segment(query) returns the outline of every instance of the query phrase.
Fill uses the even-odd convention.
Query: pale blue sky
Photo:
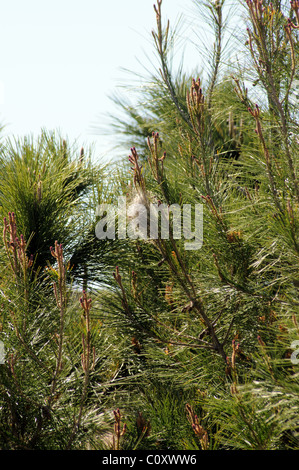
[[[151,57],[154,53],[150,34],[155,25],[154,0],[8,0],[2,0],[0,4],[1,27],[0,32],[0,122],[6,126],[4,131],[6,135],[38,135],[42,127],[52,130],[58,130],[72,141],[77,138],[79,143],[96,142],[96,152],[101,154],[109,150],[110,146],[105,137],[92,134],[94,124],[105,125],[105,113],[111,110],[111,102],[108,97],[123,80],[128,80],[129,76],[122,71],[122,67],[140,72],[142,70],[139,60],[148,66],[149,62],[145,57],[145,52]],[[163,12],[174,23],[180,14],[193,7],[192,0],[163,0]]]

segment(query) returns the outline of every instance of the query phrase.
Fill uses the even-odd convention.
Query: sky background
[[[0,33],[0,124],[5,125],[4,136],[39,135],[41,128],[58,131],[72,142],[76,140],[79,146],[94,142],[96,158],[112,158],[113,135],[108,138],[95,132],[95,127],[101,127],[106,124],[108,113],[114,110],[110,97],[121,84],[135,78],[123,72],[122,68],[144,73],[141,63],[148,67],[154,58],[154,51],[151,32],[155,25],[154,0],[8,0],[1,0],[0,5],[1,28]],[[163,0],[162,11],[173,25],[182,13],[190,15],[194,6],[192,0]]]

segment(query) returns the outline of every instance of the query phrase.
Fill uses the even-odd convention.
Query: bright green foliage
[[[15,216],[6,220],[6,240],[1,257],[4,273],[1,279],[2,311],[2,332],[8,355],[8,361],[1,367],[1,422],[9,423],[0,432],[1,448],[72,448],[232,450],[299,449],[299,407],[297,355],[299,262],[298,109],[293,91],[298,76],[298,47],[299,5],[297,1],[288,2],[247,0],[238,6],[246,15],[241,42],[235,42],[234,56],[242,57],[242,67],[236,60],[227,65],[223,49],[225,32],[231,18],[225,1],[196,2],[200,17],[205,12],[215,31],[215,45],[203,77],[189,77],[181,69],[176,73],[171,70],[169,55],[175,36],[168,23],[163,27],[162,1],[158,0],[155,9],[157,24],[153,36],[160,67],[147,86],[142,87],[135,107],[120,99],[119,104],[128,115],[114,124],[131,148],[130,159],[119,163],[111,178],[94,179],[95,169],[65,157],[66,146],[43,135],[38,152],[26,142],[16,151],[4,148],[1,163],[9,177],[1,183],[3,217],[15,211],[18,231],[32,237],[27,252],[21,238],[9,245]],[[96,219],[95,206],[102,202],[117,203],[117,195],[126,195],[129,201],[140,201],[149,209],[151,203],[203,205],[203,246],[196,250],[185,250],[185,239],[97,240],[94,234]],[[93,288],[92,303],[72,285],[72,281]],[[30,259],[31,246],[35,255],[44,254],[37,273]],[[52,244],[53,266],[45,270]]]
[[[124,312],[124,327],[140,342],[140,359],[145,370],[144,381],[141,389],[145,400],[152,408],[152,429],[162,429],[158,424],[163,412],[161,405],[170,399],[175,403],[178,392],[184,405],[190,402],[200,414],[202,427],[208,432],[210,449],[265,449],[298,448],[298,366],[290,360],[293,341],[298,339],[298,169],[298,108],[293,104],[292,89],[297,73],[298,52],[297,41],[298,4],[293,1],[288,12],[282,2],[243,2],[248,17],[247,52],[252,60],[244,64],[245,72],[233,66],[224,68],[222,61],[222,45],[219,35],[223,34],[225,2],[206,2],[217,34],[209,78],[202,83],[200,79],[188,79],[181,72],[174,78],[170,70],[168,57],[170,30],[162,27],[161,1],[156,5],[157,29],[153,34],[161,66],[159,73],[141,94],[137,109],[128,108],[129,121],[123,120],[124,135],[133,142],[130,160],[135,182],[133,194],[146,204],[158,200],[169,205],[176,203],[204,203],[204,244],[199,251],[185,251],[182,241],[164,240],[141,242],[136,246],[140,259],[130,276],[120,270],[116,275],[122,301],[118,308]],[[172,436],[179,438],[175,448],[193,448],[192,439],[182,437],[180,431],[186,420],[186,413],[180,412],[180,423],[172,426]],[[163,400],[151,385],[155,379],[165,384]],[[201,433],[192,422],[195,435],[202,437]]]
[[[75,159],[66,141],[61,139],[57,140],[54,134],[43,132],[36,143],[31,139],[27,138],[15,142],[10,142],[2,149],[1,160],[1,198],[0,202],[2,219],[10,212],[14,212],[17,218],[19,230],[30,243],[30,250],[35,256],[37,265],[43,267],[49,259],[49,247],[59,238],[63,238],[65,245],[70,247],[75,231],[73,216],[78,213],[78,205],[82,203],[83,197],[90,189],[95,173],[85,161],[83,154]]]

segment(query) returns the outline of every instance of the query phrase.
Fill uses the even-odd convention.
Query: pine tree
[[[152,37],[160,65],[140,91],[136,105],[114,97],[126,115],[114,124],[124,134],[120,144],[129,145],[130,155],[106,173],[72,158],[69,146],[44,133],[36,148],[30,142],[2,147],[0,200],[4,226],[1,256],[1,334],[7,358],[0,366],[0,412],[1,416],[0,445],[2,449],[62,449],[243,450],[298,450],[298,196],[298,109],[293,93],[298,76],[299,2],[248,0],[239,4],[239,34],[233,40],[233,60],[226,60],[225,39],[230,33],[231,12],[225,0],[195,2],[200,19],[213,26],[216,41],[201,75],[172,69],[170,55],[176,35],[162,15],[162,0],[153,5],[157,24]],[[100,203],[118,204],[118,196],[125,196],[130,210],[127,229],[132,228],[141,205],[149,214],[152,207],[163,210],[170,231],[164,237],[161,231],[150,238],[150,225],[142,226],[137,237],[98,240],[96,226],[106,216],[95,211]],[[196,226],[195,211],[198,206],[203,210],[203,239],[195,249],[185,249]],[[181,214],[188,203],[193,221],[188,234],[175,209]],[[115,229],[122,222],[119,213]]]
[[[102,434],[107,431],[106,409],[110,383],[117,372],[122,354],[114,345],[122,343],[112,331],[106,332],[98,319],[91,318],[93,287],[109,283],[108,274],[114,265],[115,251],[121,253],[120,244],[98,240],[95,233],[97,203],[106,198],[110,190],[103,187],[104,169],[92,164],[89,156],[81,150],[79,156],[64,139],[58,139],[55,134],[43,131],[37,142],[27,138],[14,142],[6,141],[1,150],[1,175],[0,202],[3,232],[0,256],[1,271],[0,284],[1,305],[0,318],[1,361],[0,368],[0,447],[7,450],[54,449],[84,448],[95,445],[103,447]],[[88,274],[92,266],[94,272],[92,277]]]
[[[198,78],[187,79],[181,72],[174,78],[168,61],[170,25],[162,26],[162,4],[159,0],[155,6],[157,28],[153,35],[157,53],[160,58],[160,73],[142,93],[136,109],[128,108],[129,126],[124,119],[124,135],[140,145],[140,152],[133,142],[129,159],[133,175],[132,200],[142,202],[149,212],[151,203],[174,204],[204,204],[204,240],[201,250],[186,252],[183,241],[170,234],[169,239],[139,240],[135,243],[138,260],[129,273],[116,269],[115,280],[119,289],[120,301],[115,311],[118,326],[123,313],[123,328],[131,339],[144,379],[138,379],[138,406],[151,417],[151,429],[161,434],[162,444],[183,448],[267,449],[298,448],[298,373],[296,364],[290,360],[292,343],[298,336],[298,300],[297,284],[298,262],[298,114],[292,100],[293,85],[298,76],[298,2],[291,3],[248,0],[243,6],[246,17],[246,56],[240,44],[239,54],[245,58],[243,67],[224,66],[222,53],[225,1],[205,2],[216,32],[215,46],[211,69],[205,82]],[[159,422],[168,401],[177,409],[177,396],[186,407],[177,422],[172,421],[173,414],[168,407],[167,422]],[[188,417],[197,439],[190,438],[184,428]],[[133,405],[130,395],[128,408]]]

